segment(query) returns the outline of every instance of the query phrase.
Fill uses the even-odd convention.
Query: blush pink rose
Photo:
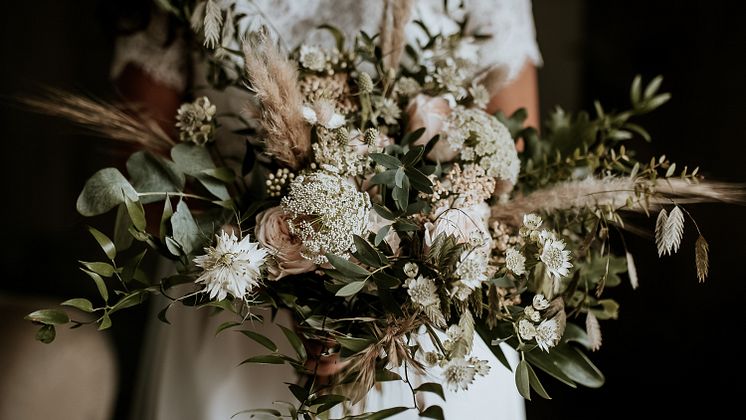
[[[274,259],[274,264],[268,264],[269,279],[276,280],[289,275],[301,274],[315,270],[317,266],[300,254],[303,247],[301,240],[290,233],[285,212],[279,207],[272,207],[256,215],[256,225],[255,234],[258,241],[263,247],[267,248]]]
[[[425,131],[421,137],[414,143],[418,145],[425,145],[433,136],[440,134],[442,138],[443,127],[446,120],[451,113],[451,108],[447,100],[441,97],[431,97],[420,93],[419,95],[412,99],[407,109],[409,120],[407,132],[411,132],[424,127]],[[458,154],[458,150],[452,149],[446,140],[441,138],[435,145],[427,156],[429,159],[444,162],[449,162],[456,158]]]

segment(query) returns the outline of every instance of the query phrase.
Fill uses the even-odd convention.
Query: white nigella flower
[[[261,278],[261,268],[264,264],[268,255],[267,250],[260,248],[258,243],[250,242],[248,235],[239,241],[233,233],[229,234],[223,231],[220,236],[216,235],[217,243],[214,247],[205,248],[206,255],[199,256],[194,259],[195,264],[204,270],[195,282],[206,284],[206,289],[211,299],[223,300],[229,294],[236,298],[240,299],[252,292],[254,288],[260,284]]]
[[[535,325],[530,321],[526,319],[520,319],[518,326],[520,336],[525,340],[532,340],[536,336],[537,332]]]
[[[507,268],[516,275],[520,276],[525,273],[525,265],[526,259],[518,249],[514,248],[510,248],[506,251],[505,258],[505,263]]]
[[[545,265],[549,273],[553,278],[557,279],[561,277],[567,276],[572,265],[569,261],[571,252],[565,249],[565,244],[563,240],[548,239],[544,242],[542,251],[540,255],[540,259]]]
[[[528,306],[524,308],[524,313],[527,318],[533,322],[539,322],[541,318],[541,314],[534,308],[532,306]]]
[[[443,372],[443,377],[448,388],[453,391],[464,390],[468,389],[468,386],[472,383],[477,372],[475,368],[468,363],[464,358],[454,358],[445,365]]]
[[[543,294],[539,293],[534,296],[532,302],[533,307],[537,310],[541,311],[546,309],[550,306],[550,302],[547,300]]]
[[[561,338],[559,328],[559,324],[556,318],[546,319],[540,323],[536,329],[536,334],[535,339],[539,347],[543,350],[548,352],[550,348],[556,346]]]
[[[405,283],[408,290],[407,291],[411,299],[414,303],[423,307],[427,307],[432,305],[436,305],[440,303],[440,301],[437,295],[437,288],[433,280],[420,275],[417,279],[408,279]]]
[[[323,51],[320,47],[303,44],[300,49],[300,64],[305,68],[314,71],[324,71],[326,64],[326,57]]]
[[[337,112],[335,108],[334,102],[330,100],[320,99],[309,106],[305,104],[302,109],[302,113],[305,120],[310,124],[314,125],[318,124],[328,129],[336,129],[343,126],[345,123],[345,117]]]

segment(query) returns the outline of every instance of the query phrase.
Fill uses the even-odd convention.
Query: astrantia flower
[[[268,253],[265,249],[259,247],[258,243],[250,242],[248,235],[239,241],[233,233],[229,234],[223,231],[220,236],[216,235],[217,241],[215,247],[205,248],[206,255],[199,256],[194,259],[195,264],[204,270],[195,283],[204,283],[210,299],[224,300],[228,294],[236,298],[242,298],[253,291],[260,284],[261,276],[260,271],[266,260]]]
[[[408,278],[413,278],[417,276],[418,272],[418,267],[416,263],[412,262],[407,262],[405,265],[403,270],[405,274]]]
[[[379,115],[383,119],[386,124],[396,124],[398,119],[401,117],[401,110],[397,104],[393,99],[389,98],[385,98],[381,97],[375,104]]]
[[[565,242],[562,240],[547,239],[543,246],[540,256],[540,260],[544,263],[549,273],[553,278],[557,279],[561,277],[567,276],[572,265],[569,261],[571,252],[565,249]]]
[[[523,226],[531,230],[536,230],[541,226],[543,222],[540,216],[534,213],[530,213],[523,216]]]
[[[540,323],[538,327],[536,327],[536,334],[535,339],[539,347],[543,350],[548,352],[550,348],[557,345],[561,337],[561,333],[559,330],[559,324],[556,318],[546,319]]]
[[[543,294],[539,293],[534,296],[532,302],[533,307],[537,310],[541,311],[546,309],[550,306],[550,302],[547,300]]]
[[[487,273],[489,268],[488,265],[489,256],[479,248],[473,251],[464,251],[460,258],[460,262],[455,272],[455,274],[465,285],[473,290],[481,285],[481,283],[488,279]]]
[[[476,374],[476,369],[472,366],[463,358],[454,358],[445,365],[443,372],[443,377],[448,388],[453,391],[466,390],[473,381]]]
[[[505,258],[505,263],[507,268],[516,275],[520,276],[525,273],[525,266],[526,258],[522,255],[520,251],[514,248],[510,248],[506,251]]]
[[[530,321],[526,319],[521,319],[518,326],[520,337],[526,340],[532,340],[536,336],[537,332],[535,325]]]
[[[539,322],[541,318],[541,314],[534,308],[532,306],[528,306],[524,308],[524,314],[527,318],[533,322]]]
[[[423,307],[439,304],[439,299],[437,295],[437,288],[433,280],[422,276],[420,276],[416,279],[408,279],[405,284],[408,290],[407,291],[413,303]]]
[[[485,376],[489,373],[490,369],[490,367],[489,363],[485,360],[480,360],[472,357],[468,360],[474,367],[477,374],[481,376]]]
[[[314,71],[324,71],[326,64],[326,57],[322,49],[317,46],[310,46],[303,44],[300,49],[300,64],[305,68]]]
[[[192,142],[199,145],[203,145],[212,139],[215,127],[213,119],[216,112],[216,106],[210,103],[208,97],[200,97],[193,102],[182,104],[178,110],[176,118],[177,120],[176,126],[179,130],[180,134],[180,140],[186,142]]]

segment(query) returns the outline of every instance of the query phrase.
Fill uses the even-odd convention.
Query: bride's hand
[[[324,378],[329,377],[338,373],[349,363],[340,359],[338,348],[338,344],[332,340],[317,340],[303,340],[308,354],[308,359],[305,366],[310,372],[315,373],[316,377]]]

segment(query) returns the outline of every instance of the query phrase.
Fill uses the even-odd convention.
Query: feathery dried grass
[[[175,143],[154,120],[133,112],[132,108],[119,104],[110,103],[55,89],[49,89],[47,97],[29,97],[18,99],[21,103],[40,113],[66,119],[80,125],[93,133],[115,140],[139,145],[145,148],[157,152],[168,151]]]
[[[248,41],[244,44],[245,66],[251,86],[260,102],[262,115],[260,122],[266,133],[266,152],[295,171],[311,156],[310,128],[302,116],[303,97],[298,84],[297,68],[265,37],[260,38]]]
[[[386,0],[385,2],[380,34],[382,52],[386,68],[393,69],[397,69],[399,65],[406,43],[405,38],[405,28],[410,18],[414,0]],[[389,26],[389,9],[391,12],[391,22]]]
[[[535,212],[548,212],[601,205],[623,206],[630,197],[636,205],[628,210],[641,212],[645,209],[634,200],[635,181],[628,178],[606,177],[608,178],[589,178],[585,180],[564,182],[515,198],[504,204],[492,206],[492,217],[509,224],[520,225],[523,214]],[[655,186],[655,194],[649,199],[649,208],[654,209],[670,203],[672,198],[679,204],[710,202],[743,203],[746,199],[746,191],[742,185],[704,181],[695,184],[679,179],[660,179]]]

